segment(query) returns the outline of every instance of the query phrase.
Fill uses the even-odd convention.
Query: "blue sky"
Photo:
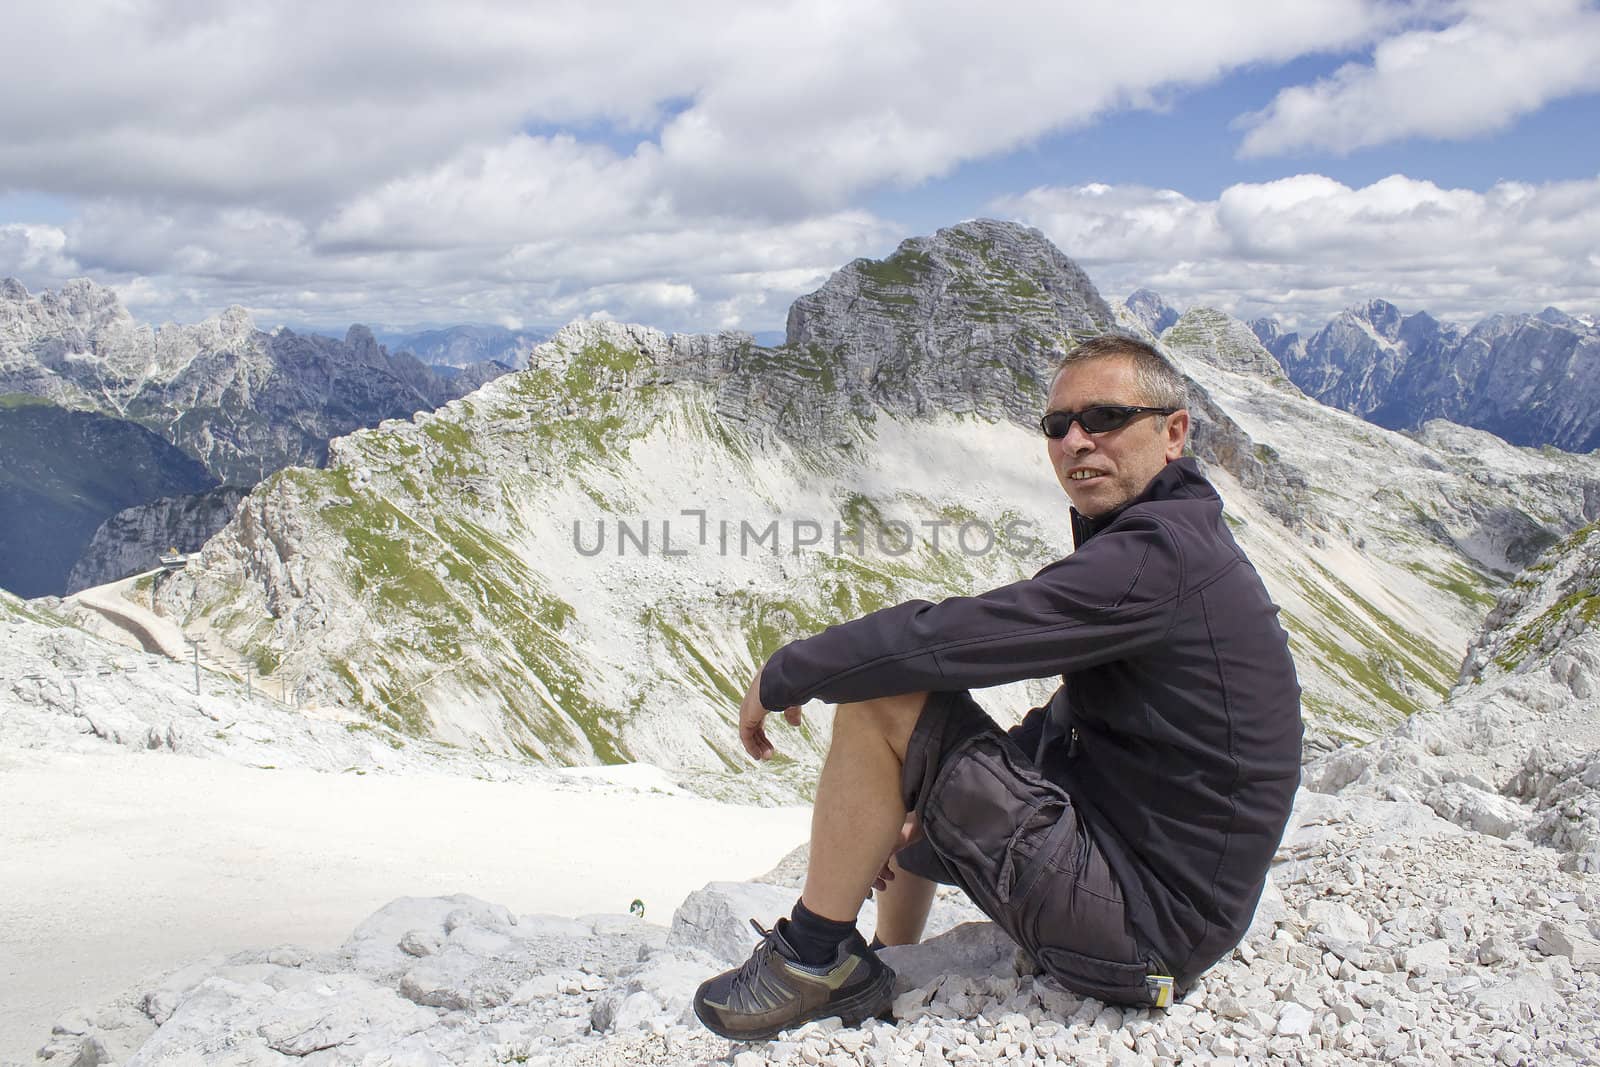
[[[1551,102],[1502,132],[1461,140],[1414,137],[1381,147],[1339,154],[1309,150],[1267,159],[1238,158],[1239,135],[1230,127],[1237,117],[1263,107],[1284,86],[1317,81],[1360,53],[1331,57],[1317,57],[1239,72],[1203,89],[1173,95],[1170,105],[1162,110],[1127,109],[1080,130],[1044,137],[1035,145],[964,165],[949,177],[909,189],[880,190],[866,201],[871,209],[926,230],[975,211],[995,198],[1042,184],[1110,183],[1170,188],[1194,198],[1214,198],[1224,187],[1239,182],[1262,182],[1304,171],[1326,175],[1350,186],[1363,186],[1396,173],[1428,178],[1441,185],[1482,190],[1506,179],[1534,182],[1594,178],[1600,171],[1600,97],[1591,92]]]
[[[408,5],[382,23],[356,23],[321,5],[145,0],[58,8],[25,0],[0,51],[0,269],[37,291],[83,275],[112,286],[141,319],[192,321],[241,303],[264,325],[489,322],[550,325],[594,315],[684,330],[781,328],[788,303],[854,256],[886,254],[899,240],[982,214],[1038,225],[1115,300],[1146,284],[1180,307],[1206,303],[1246,318],[1265,312],[1304,326],[1375,295],[1458,320],[1549,305],[1600,314],[1600,14],[1593,0],[1308,0],[1281,2],[966,5],[925,2],[701,3],[672,10],[621,0],[576,9],[490,0]]]

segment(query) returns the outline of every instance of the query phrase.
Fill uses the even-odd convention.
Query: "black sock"
[[[875,952],[887,947],[881,939],[881,938],[875,935],[868,947]]]
[[[856,931],[855,923],[830,920],[811,912],[800,900],[796,901],[786,933],[801,962],[809,966],[817,966],[834,962],[841,945]]]

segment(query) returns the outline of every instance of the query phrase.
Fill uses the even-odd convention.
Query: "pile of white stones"
[[[110,1006],[62,1019],[41,1054],[51,1064],[275,1063],[602,1064],[648,1063],[917,1064],[942,1062],[1227,1064],[1277,1060],[1333,1064],[1377,1059],[1403,1064],[1600,1062],[1600,877],[1562,868],[1562,854],[1517,834],[1504,838],[1464,829],[1419,803],[1303,791],[1251,934],[1170,1010],[1116,1008],[1067,992],[1043,977],[1018,973],[1013,945],[955,896],[940,895],[933,928],[946,931],[916,947],[885,950],[898,975],[894,1020],[845,1029],[826,1019],[767,1043],[740,1046],[714,1037],[694,1022],[688,1000],[702,979],[745,958],[754,940],[747,917],[769,922],[793,903],[792,885],[715,884],[690,897],[667,929],[625,916],[524,917],[468,897],[398,900],[364,922],[340,950],[319,954],[287,946],[198,964],[131,992]]]

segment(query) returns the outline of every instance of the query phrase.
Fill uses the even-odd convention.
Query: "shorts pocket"
[[[1078,844],[1084,834],[1076,813],[1067,803],[1046,803],[1035,810],[1035,817],[1019,829],[1008,850],[1007,861],[1012,864],[1014,857],[1025,857],[1021,874],[1016,883],[1014,899],[1020,902],[1027,900],[1045,872],[1052,869],[1069,878],[1076,872],[1076,864],[1062,861],[1074,859],[1079,853]]]
[[[1075,828],[1076,816],[1064,792],[1038,775],[1001,737],[984,735],[972,738],[949,753],[922,805],[923,829],[928,842],[952,870],[961,885],[987,913],[1012,932],[1016,925],[1015,907],[1039,881],[1053,852],[1066,851],[1065,862],[1072,863],[1076,854],[1060,847],[1062,835]]]
[[[1151,1002],[1145,980],[1150,972],[1146,964],[1108,961],[1060,947],[1039,947],[1037,960],[1047,973],[1070,989],[1112,1003],[1146,1006]]]

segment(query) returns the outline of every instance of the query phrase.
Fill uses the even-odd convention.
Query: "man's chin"
[[[1077,512],[1087,518],[1096,519],[1114,511],[1126,503],[1128,499],[1113,499],[1115,494],[1108,491],[1114,487],[1107,486],[1093,489],[1081,489],[1076,493],[1068,492],[1069,499]]]
[[[1085,494],[1076,497],[1069,493],[1069,498],[1074,509],[1082,516],[1092,519],[1097,518],[1111,510],[1110,506]]]

